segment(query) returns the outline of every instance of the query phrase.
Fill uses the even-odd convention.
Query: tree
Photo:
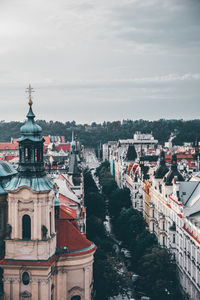
[[[106,237],[106,232],[105,228],[103,224],[103,221],[99,218],[93,215],[89,216],[87,216],[86,224],[87,232],[87,238],[93,241],[94,242],[96,242],[97,238],[97,237],[101,239],[107,238]],[[99,242],[98,245],[100,244]]]
[[[98,192],[98,189],[95,182],[94,181],[91,173],[89,169],[87,167],[84,171],[83,176],[84,174],[84,188],[85,198],[89,192]]]
[[[182,295],[180,293],[179,289],[179,285],[176,274],[176,267],[175,263],[171,260],[171,255],[166,249],[158,248],[153,248],[151,253],[145,255],[141,258],[139,262],[140,266],[139,273],[140,276],[137,282],[136,286],[138,291],[143,291],[149,296],[156,300],[175,300],[182,299]]]
[[[117,230],[116,234],[118,235],[120,239],[124,241],[127,245],[131,245],[132,240],[136,239],[138,234],[139,234],[145,230],[145,222],[141,213],[135,210],[131,207],[127,209],[123,208],[122,209],[119,215],[116,220],[116,225]]]
[[[132,277],[132,273],[122,273],[122,264],[117,261],[114,257],[104,256],[101,253],[101,256],[98,260],[96,256],[95,258],[94,267],[94,287],[96,291],[96,294],[95,299],[98,300],[102,300],[102,299],[106,300],[112,297],[116,296],[120,294],[125,294],[126,291],[128,287],[128,276]]]
[[[87,210],[87,212],[88,216],[92,215],[92,214],[104,220],[105,218],[106,209],[105,206],[105,200],[103,196],[99,193],[93,192],[89,192],[85,197],[85,203]]]
[[[121,189],[117,188],[119,189],[114,190],[112,194],[111,195],[109,205],[110,212],[113,217],[117,217],[119,216],[122,209],[123,208],[129,208],[131,205],[130,194],[130,190],[127,188]]]
[[[102,187],[102,190],[103,194],[108,195],[106,196],[110,196],[115,189],[116,191],[117,187],[117,183],[112,179],[113,180],[109,180],[109,181],[104,183]]]

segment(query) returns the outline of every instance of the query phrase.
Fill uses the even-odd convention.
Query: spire
[[[172,161],[170,170],[166,175],[165,185],[172,185],[172,181],[175,176],[177,179],[177,181],[184,181],[184,179],[180,172],[178,171],[177,164],[177,158],[176,154],[173,154],[172,157]]]
[[[160,159],[159,164],[155,172],[155,178],[158,179],[162,179],[169,170],[167,166],[166,165],[165,156],[165,152],[162,150],[160,153]]]
[[[133,145],[129,145],[128,148],[126,156],[126,161],[135,161],[137,157],[137,152],[136,154],[135,146]]]
[[[32,93],[35,92],[31,86],[29,83],[29,87],[26,89],[26,93],[28,93],[28,98],[29,110],[26,116],[28,120],[25,123],[20,129],[20,131],[24,137],[30,136],[28,137],[34,136],[34,138],[40,134],[42,130],[40,126],[36,124],[34,120],[35,116],[32,109],[33,102],[32,99]]]
[[[31,86],[31,85],[30,83],[27,89],[26,88],[26,93],[28,93],[28,103],[30,107],[29,106],[29,111],[27,115],[27,118],[30,119],[34,119],[35,117],[35,116],[32,110],[33,101],[32,100],[32,93],[35,92]]]
[[[30,83],[27,89],[26,88],[26,93],[30,94],[28,96],[29,101],[28,102],[28,103],[31,107],[33,103],[32,98],[32,93],[35,92],[31,86],[31,85]]]

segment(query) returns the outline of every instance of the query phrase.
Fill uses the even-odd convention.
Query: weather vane
[[[27,89],[26,88],[26,93],[28,93],[28,97],[29,99],[28,104],[31,105],[33,104],[32,97],[32,93],[35,92],[31,86],[31,85],[30,83]]]

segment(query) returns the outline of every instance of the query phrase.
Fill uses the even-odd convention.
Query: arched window
[[[25,148],[25,160],[28,161],[28,148]]]
[[[78,295],[76,295],[72,297],[71,300],[81,300],[81,297]]]
[[[29,215],[24,215],[22,219],[22,239],[30,240],[31,238],[31,219]]]

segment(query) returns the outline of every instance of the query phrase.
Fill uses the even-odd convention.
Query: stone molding
[[[20,293],[20,296],[24,298],[31,298],[32,296],[32,294],[26,290],[25,291]]]
[[[70,300],[71,298],[72,297],[76,295],[81,296],[81,298],[83,297],[84,293],[84,289],[77,286],[74,287],[69,290],[68,291],[67,296],[68,294],[68,298],[66,299]]]
[[[8,276],[3,278],[3,282],[6,283],[10,283],[8,282],[12,283],[10,282],[15,283],[20,283],[21,280],[20,279],[18,276],[15,276],[11,275],[13,276]]]

